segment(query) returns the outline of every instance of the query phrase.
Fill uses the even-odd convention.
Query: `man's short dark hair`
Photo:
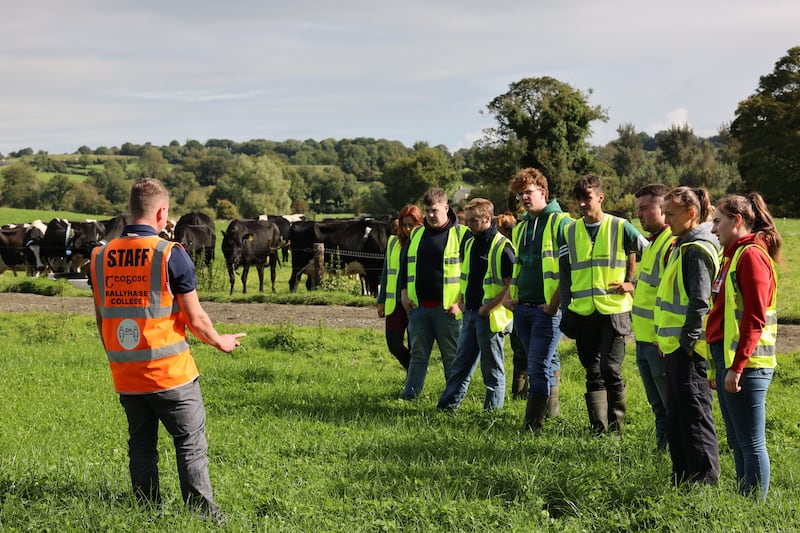
[[[599,176],[592,174],[587,174],[580,177],[573,187],[573,195],[575,199],[586,198],[589,194],[591,190],[598,194],[603,193],[603,189],[602,182]]]
[[[645,196],[649,196],[658,197],[663,199],[671,190],[667,185],[660,183],[652,183],[642,187],[635,193],[635,197],[638,198]]]

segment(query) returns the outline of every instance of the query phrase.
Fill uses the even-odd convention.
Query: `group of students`
[[[767,498],[770,468],[765,438],[765,401],[776,363],[776,262],[782,241],[760,194],[724,196],[714,208],[705,189],[650,184],[637,192],[637,214],[646,238],[628,220],[603,212],[604,191],[600,178],[591,174],[580,177],[571,191],[582,216],[574,221],[549,194],[548,180],[538,169],[526,168],[514,175],[509,187],[524,214],[507,237],[494,223],[492,202],[476,197],[465,206],[463,226],[449,206],[445,191],[433,188],[424,194],[422,211],[410,204],[399,213],[397,235],[389,238],[377,314],[386,318],[386,338],[389,349],[407,371],[402,399],[416,399],[423,387],[434,339],[441,354],[446,385],[437,407],[455,410],[463,400],[479,360],[486,390],[484,409],[500,409],[505,399],[504,336],[513,331],[512,346],[521,347],[527,359],[524,431],[539,431],[547,417],[559,415],[560,365],[557,348],[563,334],[575,340],[578,357],[585,370],[585,400],[592,433],[623,431],[628,396],[622,374],[626,335],[636,335],[636,360],[655,419],[657,447],[671,453],[673,483],[715,483],[719,476],[718,443],[711,411],[713,388],[717,391],[740,492]],[[520,389],[515,361],[514,390]]]

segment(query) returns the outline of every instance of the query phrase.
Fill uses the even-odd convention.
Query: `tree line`
[[[275,141],[256,138],[243,142],[225,139],[174,141],[165,146],[125,143],[118,147],[81,147],[67,158],[28,148],[7,154],[15,163],[3,166],[0,203],[5,206],[113,214],[124,211],[131,182],[144,175],[161,179],[171,191],[177,214],[199,209],[220,218],[253,217],[261,213],[332,213],[341,212],[385,214],[417,201],[426,189],[436,186],[452,192],[461,182],[473,188],[473,193],[493,200],[499,211],[513,208],[506,184],[518,169],[529,166],[540,168],[550,180],[551,194],[566,204],[576,177],[589,172],[603,176],[608,208],[632,216],[635,208],[634,191],[649,182],[706,187],[715,198],[731,192],[760,191],[776,215],[797,216],[800,162],[800,47],[794,47],[776,63],[773,71],[760,79],[756,92],[739,103],[730,123],[721,125],[716,136],[699,138],[689,126],[677,124],[652,136],[637,130],[633,124],[618,125],[618,137],[602,147],[588,144],[592,122],[609,120],[605,109],[588,103],[592,91],[582,91],[551,77],[525,78],[509,85],[509,90],[488,103],[484,111],[497,121],[473,146],[451,153],[447,147],[420,141],[409,147],[398,141],[371,138]],[[39,173],[48,173],[50,179],[40,180]]]

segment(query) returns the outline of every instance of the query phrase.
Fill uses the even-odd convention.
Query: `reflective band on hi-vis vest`
[[[777,280],[774,264],[767,251],[757,244],[748,244],[737,249],[732,258],[725,281],[724,344],[728,348],[725,352],[725,368],[731,368],[738,346],[740,335],[740,327],[743,314],[743,305],[741,293],[735,276],[736,268],[741,256],[745,249],[753,246],[761,250],[769,260],[772,269],[773,279]],[[753,353],[747,359],[746,368],[773,368],[777,366],[776,351],[777,328],[778,322],[776,306],[776,296],[777,290],[775,289],[766,312],[766,323]]]
[[[656,335],[654,321],[654,311],[657,290],[661,277],[664,264],[664,255],[668,250],[675,238],[672,234],[670,227],[666,227],[661,232],[645,249],[639,264],[631,312],[633,332],[637,341],[644,342],[656,342]]]
[[[624,219],[606,214],[600,224],[594,244],[591,240],[583,219],[578,220],[566,228],[571,277],[571,301],[568,308],[581,316],[591,315],[595,310],[604,315],[618,314],[630,311],[632,307],[632,297],[629,293],[619,294],[615,292],[609,292],[612,283],[623,283],[627,272],[628,258],[624,248]]]
[[[556,212],[549,215],[542,235],[541,252],[541,265],[545,302],[549,304],[558,289],[559,279],[558,234],[563,218],[569,218],[568,213]],[[522,252],[521,246],[530,220],[523,220],[512,229],[512,239],[515,250]],[[522,264],[518,254],[514,263],[510,291],[511,299],[517,301],[519,292],[518,279],[522,266]]]
[[[448,230],[448,236],[443,255],[443,308],[447,309],[458,302],[460,288],[461,260],[459,255],[461,238],[466,232],[458,229],[461,225],[453,225]],[[407,276],[407,291],[408,297],[415,305],[420,306],[416,289],[417,265],[417,253],[425,227],[417,225],[410,234],[407,256],[408,267]]]
[[[501,258],[503,250],[507,244],[511,244],[507,238],[498,232],[493,238],[488,255],[487,271],[483,279],[483,296],[482,305],[486,304],[505,290],[505,282],[502,278]],[[492,309],[489,318],[490,330],[496,333],[504,330],[513,321],[513,313],[501,303]],[[465,245],[464,260],[461,267],[461,278],[460,289],[462,294],[466,294],[469,277],[471,253],[475,238],[470,238]]]
[[[174,244],[155,236],[142,237],[121,237],[93,250],[91,275],[95,302],[102,319],[102,335],[117,392],[123,394],[142,394],[172,389],[190,382],[199,375],[186,340],[185,323],[177,302],[168,288],[167,259]]]
[[[398,236],[390,235],[387,242],[386,261],[387,272],[386,285],[386,298],[384,304],[384,312],[386,316],[391,315],[396,308],[398,296],[397,291],[397,285],[400,262],[401,248]]]
[[[719,267],[719,259],[716,248],[708,241],[692,241],[683,244],[672,251],[657,291],[654,320],[659,348],[665,354],[673,353],[680,348],[680,339],[688,309],[689,298],[686,293],[683,281],[682,256],[687,246],[697,246],[709,256],[714,264],[714,272],[711,273],[713,278]],[[705,341],[704,330],[693,347],[695,352],[707,359],[711,356]]]

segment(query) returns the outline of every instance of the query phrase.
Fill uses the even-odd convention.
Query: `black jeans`
[[[580,361],[586,372],[586,392],[605,390],[621,394],[625,387],[621,372],[625,351],[625,336],[628,332],[619,330],[624,328],[619,326],[619,320],[612,320],[612,315],[604,315],[594,311],[592,315],[579,317],[579,327],[575,340]]]
[[[687,354],[682,347],[666,356],[669,380],[667,413],[669,446],[672,461],[673,483],[678,485],[684,482],[693,482],[716,483],[719,476],[718,442],[712,415],[712,394],[707,379],[707,365],[705,359],[696,353]]]

